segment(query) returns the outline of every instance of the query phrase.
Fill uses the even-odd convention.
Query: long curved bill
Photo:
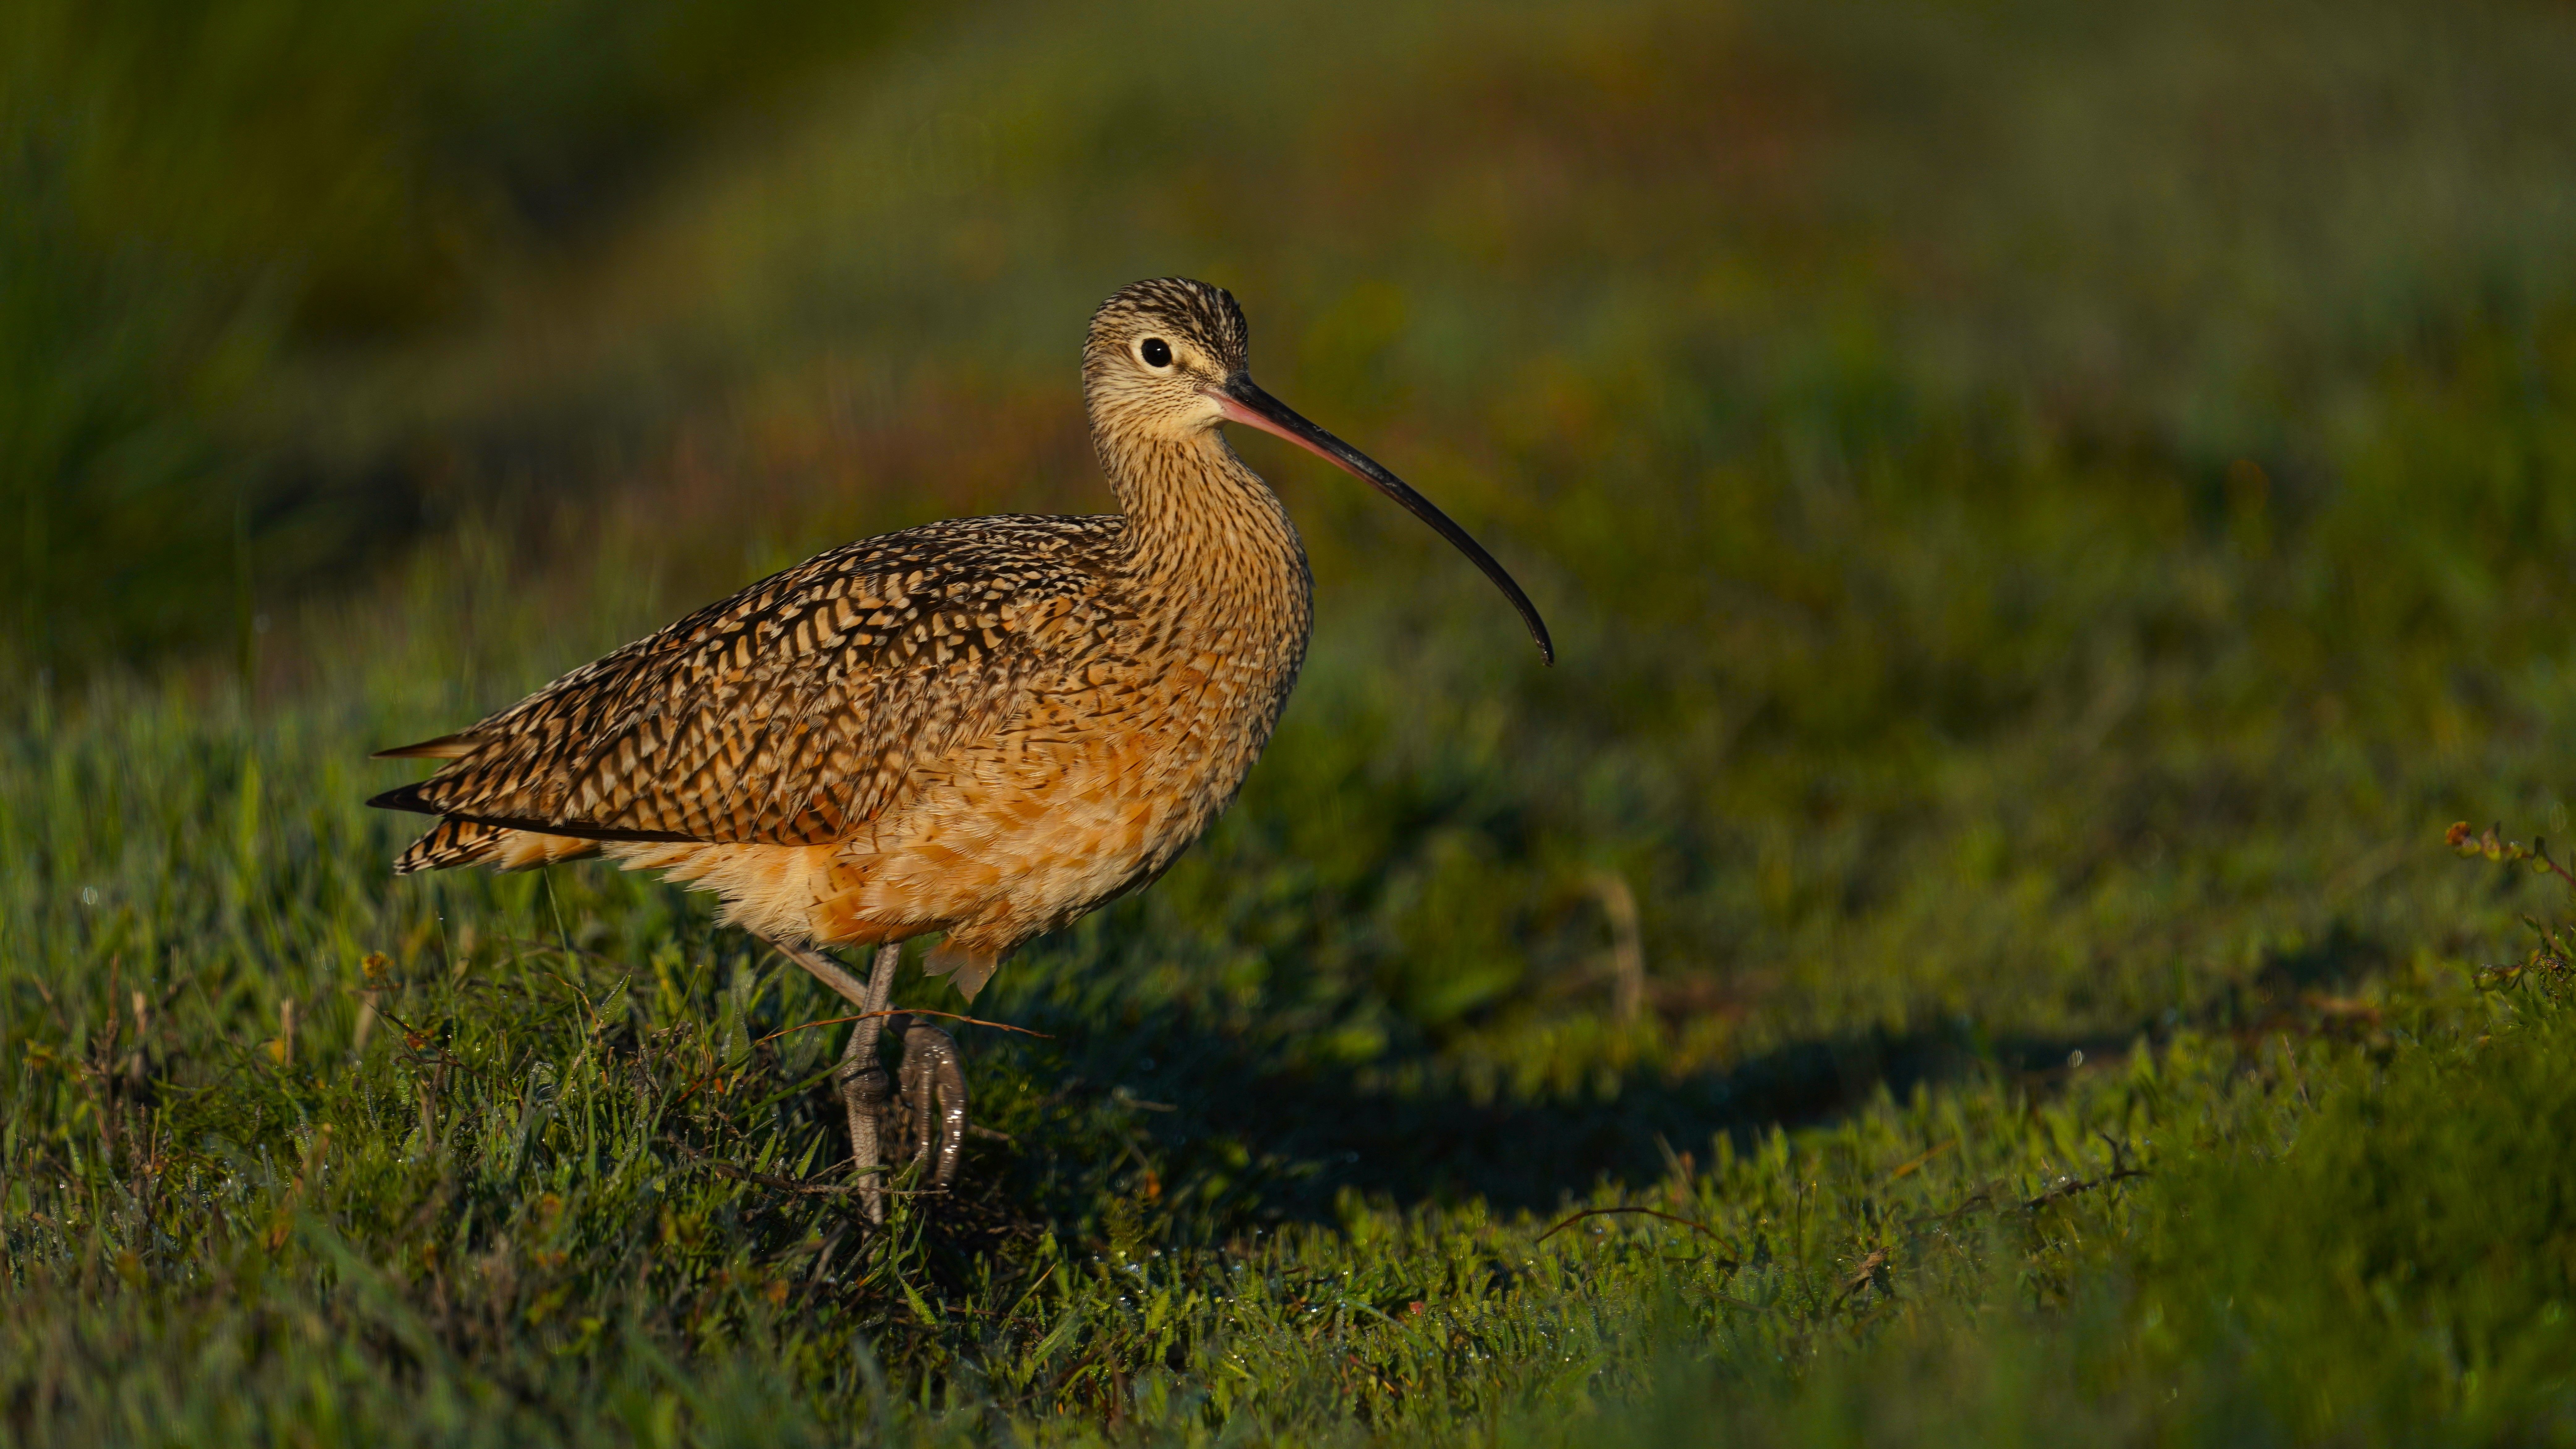
[[[1300,446],[1365,481],[1432,528],[1478,566],[1515,606],[1547,664],[1553,664],[1553,644],[1541,616],[1518,584],[1498,562],[1462,528],[1429,501],[1383,467],[1286,406],[1253,383],[1247,375],[1238,374],[1219,387],[1204,389],[1228,420],[1265,431]]]

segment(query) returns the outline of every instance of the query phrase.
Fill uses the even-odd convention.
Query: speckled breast
[[[1157,877],[1230,803],[1273,731],[1302,661],[1306,643],[1305,610],[1286,609],[1269,629],[1241,626],[1145,641],[1037,689],[1016,722],[918,774],[897,806],[844,840],[838,858],[857,890],[847,909],[879,922],[943,928],[964,949],[1002,951]]]

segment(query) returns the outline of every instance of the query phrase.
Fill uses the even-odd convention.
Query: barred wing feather
[[[598,839],[822,844],[886,808],[917,769],[1004,726],[1045,678],[1078,672],[1107,644],[1110,618],[1098,601],[1098,560],[1122,527],[1122,519],[1006,516],[943,522],[846,545],[771,577],[572,673],[468,730],[433,743],[454,757],[430,777],[370,802],[479,824]]]

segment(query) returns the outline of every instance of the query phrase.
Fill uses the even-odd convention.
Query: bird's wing
[[[917,768],[990,733],[1016,714],[1033,681],[1079,669],[1107,640],[1112,614],[1100,598],[1098,561],[1121,519],[1005,516],[948,521],[850,544],[771,577],[572,673],[469,729],[430,743],[447,763],[428,778],[369,802],[486,824],[598,839],[820,844],[883,810]]]

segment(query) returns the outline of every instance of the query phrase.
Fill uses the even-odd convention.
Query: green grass
[[[0,493],[14,547],[0,576],[0,667],[13,677],[249,642],[256,610],[269,598],[341,579],[421,523],[414,481],[380,455],[350,460],[280,410],[279,370],[420,345],[474,313],[492,280],[607,228],[653,168],[797,100],[825,68],[866,54],[895,27],[891,7],[870,3],[541,0],[512,5],[255,0],[192,7],[148,0],[23,0],[0,21]]]
[[[1986,1442],[2100,1423],[2135,1438],[2191,1429],[2242,1437],[2543,1433],[2567,1415],[2569,1018],[2551,968],[2482,984],[2431,963],[2228,1030],[2194,1021],[2046,1063],[1959,1035],[1896,1082],[1864,1046],[1657,1072],[1560,1039],[1525,1043],[1559,1069],[1588,1054],[1616,1097],[1355,1080],[1269,1013],[1231,1016],[1126,913],[1023,966],[987,1011],[1055,1036],[972,1038],[983,1114],[1015,1141],[976,1148],[966,1200],[929,1214],[900,1203],[890,1243],[868,1245],[843,1199],[785,1193],[709,1166],[802,1178],[836,1155],[824,1033],[770,1034],[832,1009],[810,983],[705,932],[680,898],[637,881],[569,872],[390,894],[374,878],[387,833],[343,808],[288,808],[302,769],[336,802],[328,743],[353,720],[286,716],[210,736],[202,720],[143,706],[86,739],[37,722],[7,799],[12,861],[10,909],[42,942],[104,965],[14,978],[6,1393],[18,1437],[426,1442],[823,1440],[876,1427],[910,1436],[1171,1437],[1646,1440],[1715,1413],[1755,1437]],[[1601,1143],[1681,1099],[1718,1129],[1641,1168]],[[1544,1231],[1574,1205],[1648,1207],[1668,1216],[1607,1215]],[[177,847],[213,868],[157,873],[143,864]],[[299,1002],[291,1050],[277,1029],[280,1001]]]
[[[757,127],[636,152],[616,203],[551,239],[469,253],[435,319],[323,326],[307,301],[177,282],[167,256],[259,258],[68,205],[0,218],[49,271],[8,268],[0,450],[147,534],[81,626],[153,666],[14,676],[0,739],[0,1432],[14,1441],[536,1442],[2556,1442],[2569,1427],[2570,1032],[2558,966],[2478,976],[2558,901],[2547,881],[2449,858],[2440,832],[2462,816],[2565,839],[2576,518],[2574,24],[2551,7],[1689,7],[1648,4],[927,14]],[[737,583],[834,541],[960,510],[1101,506],[1073,393],[1072,338],[1098,295],[1173,270],[1238,290],[1264,383],[1451,506],[1532,587],[1561,642],[1544,672],[1480,579],[1343,481],[1250,439],[1311,541],[1322,602],[1315,656],[1277,740],[1230,816],[1155,888],[1027,951],[976,1009],[1046,1036],[965,1033],[982,1119],[962,1195],[869,1242],[845,1199],[748,1179],[830,1177],[832,1001],[681,893],[603,869],[390,881],[404,826],[356,803],[404,774],[366,750],[451,727]],[[612,54],[563,106],[476,163],[501,176],[614,139],[732,110],[731,83],[668,92]],[[417,506],[359,584],[329,500]],[[291,453],[315,492],[251,521],[207,478],[260,477]],[[1619,889],[1639,905],[1644,1009],[1620,1012],[1611,967]],[[67,578],[116,531],[48,526],[22,549]],[[548,26],[473,75],[545,77]],[[429,288],[398,248],[349,285]]]

